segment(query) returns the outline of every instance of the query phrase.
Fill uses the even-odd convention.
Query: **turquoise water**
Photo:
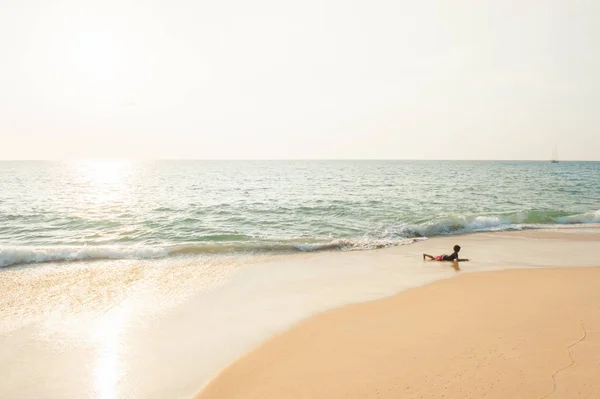
[[[86,162],[0,162],[0,266],[22,263],[103,258],[152,258],[190,254],[339,249],[348,250],[376,248],[410,243],[419,238],[476,231],[529,228],[600,222],[600,162],[563,162],[556,164],[543,162],[431,161],[162,161],[144,162],[90,161]]]

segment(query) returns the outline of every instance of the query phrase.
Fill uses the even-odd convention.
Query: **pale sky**
[[[181,0],[0,0],[0,159],[125,158],[245,158],[526,159],[549,159],[554,145],[558,146],[560,159],[600,160],[600,1],[590,1],[372,0],[223,0],[219,1]]]

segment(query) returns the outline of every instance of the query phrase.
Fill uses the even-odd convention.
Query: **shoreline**
[[[600,249],[600,229],[585,227],[571,231],[526,231],[481,233],[430,238],[413,244],[370,251],[339,251],[304,253],[282,256],[213,258],[191,257],[137,261],[129,260],[76,262],[72,265],[54,265],[4,269],[0,288],[5,294],[0,300],[0,366],[0,371],[9,377],[0,382],[0,396],[8,398],[50,396],[55,398],[88,397],[92,389],[115,398],[136,397],[166,397],[191,398],[221,371],[234,364],[236,360],[278,335],[314,317],[337,308],[393,297],[415,287],[465,274],[508,269],[597,266]],[[423,262],[421,253],[445,253],[455,244],[462,245],[461,256],[472,259],[457,271],[447,262]],[[99,372],[109,360],[115,365],[109,380],[101,380]],[[46,359],[48,368],[38,369],[39,359]],[[164,373],[164,364],[170,364],[169,373]]]
[[[596,288],[600,275],[600,266],[490,271],[486,273],[469,273],[403,291],[391,297],[344,306],[318,314],[269,339],[228,366],[198,392],[196,399],[239,398],[339,398],[456,397],[544,397],[600,397],[600,382],[596,379],[600,361],[600,293]]]
[[[0,256],[3,250],[8,253],[14,252],[14,257],[31,259],[9,261],[0,257],[0,271],[14,269],[48,265],[111,261],[146,261],[185,258],[189,256],[213,257],[290,256],[309,254],[358,252],[383,251],[412,245],[431,240],[455,238],[459,240],[465,237],[484,235],[528,235],[545,234],[548,239],[550,234],[555,234],[562,238],[567,238],[574,233],[581,239],[588,235],[600,234],[600,223],[580,223],[578,224],[561,224],[509,227],[505,229],[462,231],[425,237],[412,237],[389,239],[372,239],[364,243],[356,238],[338,238],[328,242],[283,242],[276,241],[265,243],[263,247],[243,250],[217,250],[222,244],[223,248],[231,249],[231,242],[225,243],[166,244],[162,246],[126,245],[100,245],[96,246],[76,245],[72,246],[66,245],[47,246],[40,248],[33,246],[10,246],[0,249]],[[147,252],[151,255],[138,257],[132,256],[136,251]],[[97,252],[84,256],[80,254],[84,249]],[[236,243],[241,248],[250,248],[247,242]],[[19,251],[29,251],[29,253],[19,253]]]

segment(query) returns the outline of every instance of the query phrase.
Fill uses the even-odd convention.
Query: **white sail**
[[[558,163],[558,154],[557,145],[554,145],[553,150],[552,158],[550,162],[553,163]]]

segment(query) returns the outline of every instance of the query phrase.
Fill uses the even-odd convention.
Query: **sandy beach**
[[[204,259],[185,257],[169,259],[80,262],[5,268],[0,280],[0,398],[182,398],[215,398],[458,397],[544,397],[557,387],[555,397],[599,397],[596,382],[598,372],[599,280],[600,225],[437,237],[407,245],[371,251],[327,252],[277,256]],[[461,256],[472,260],[454,269],[449,262],[423,262],[421,253],[446,254],[456,243],[462,246]]]
[[[600,267],[496,271],[468,274],[408,290],[393,297],[344,307],[318,315],[271,339],[227,368],[198,395],[196,399],[233,398],[545,398],[595,398],[600,397],[600,275]]]

